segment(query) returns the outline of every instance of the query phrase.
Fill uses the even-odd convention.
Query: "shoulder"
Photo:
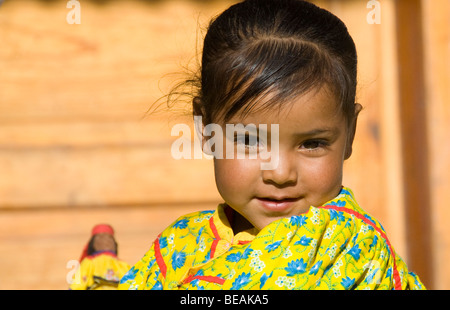
[[[168,238],[170,239],[182,237],[183,239],[189,235],[196,235],[204,230],[205,226],[209,226],[209,219],[213,216],[216,211],[214,210],[206,210],[204,211],[198,211],[183,215],[179,217],[168,226],[158,237],[160,239]]]
[[[387,264],[386,255],[390,256],[388,260],[392,261],[396,256],[386,233],[379,221],[371,216],[359,206],[352,191],[347,188],[343,188],[338,196],[331,201],[318,208],[327,213],[328,223],[340,227],[333,232],[337,234],[344,233],[350,242],[347,245],[346,253],[351,254],[356,258],[364,256],[368,260],[379,259]]]
[[[206,210],[204,211],[198,211],[194,212],[181,216],[174,221],[169,227],[170,228],[174,228],[183,229],[189,226],[190,225],[197,225],[197,224],[202,222],[205,220],[209,220],[214,213],[216,211],[212,210]]]
[[[193,212],[179,217],[165,230],[180,230],[187,229],[203,225],[203,223],[207,222],[213,215],[215,211],[213,210],[206,210],[204,211],[199,211]]]
[[[343,187],[337,197],[321,206],[320,209],[325,210],[329,213],[332,219],[336,217],[338,218],[351,220],[352,224],[358,227],[362,226],[367,226],[371,227],[375,231],[380,233],[384,235],[385,231],[383,227],[379,221],[373,217],[368,214],[358,203],[353,192],[349,188]]]
[[[386,233],[379,221],[371,216],[359,206],[352,191],[344,187],[336,198],[326,203],[322,206],[318,208],[324,218],[324,224],[335,228],[332,233],[336,235],[342,234],[346,236],[350,242],[347,246],[351,255],[352,249],[359,253],[354,257],[359,257],[360,250],[364,251],[366,257],[371,259],[375,256],[384,255],[383,253],[394,254],[394,251],[391,246],[390,242]]]

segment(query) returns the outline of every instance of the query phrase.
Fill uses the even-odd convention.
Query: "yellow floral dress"
[[[70,287],[71,290],[100,290],[117,289],[119,281],[130,268],[129,264],[118,259],[115,253],[107,251],[94,253],[94,254],[83,259],[75,274],[75,278]]]
[[[425,289],[418,276],[408,270],[402,259],[395,253],[382,226],[359,207],[350,189],[344,187],[336,198],[319,207],[311,207],[306,213],[274,221],[260,231],[248,230],[234,235],[227,216],[228,206],[221,204],[216,211],[200,211],[181,217],[159,235],[150,249],[139,262],[130,269],[120,282],[119,289],[220,289],[227,290],[290,289]]]

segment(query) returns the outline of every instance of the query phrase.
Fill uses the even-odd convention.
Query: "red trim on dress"
[[[162,256],[160,248],[159,239],[161,235],[159,235],[156,239],[154,243],[155,258],[158,265],[163,276],[166,277],[167,267]]]
[[[252,240],[247,241],[241,240],[239,241],[238,242],[239,245],[244,245],[252,242]]]
[[[209,219],[210,227],[214,235],[215,240],[214,238],[212,245],[211,246],[210,258],[212,259],[214,256],[216,249],[217,246],[220,239],[220,235],[219,235],[216,227],[213,220],[213,216]]]
[[[222,278],[217,276],[192,276],[192,275],[188,277],[183,281],[184,284],[189,283],[196,279],[214,283],[221,285],[223,285],[225,281],[226,280]]]
[[[326,206],[322,206],[318,208],[325,209],[331,209],[340,212],[345,212],[349,214],[353,215],[364,222],[365,223],[371,226],[385,239],[390,251],[393,258],[393,275],[395,284],[394,288],[396,289],[394,290],[402,290],[401,281],[398,270],[396,264],[395,253],[385,233],[371,221],[363,215],[351,209],[343,207],[339,207],[330,205]]]

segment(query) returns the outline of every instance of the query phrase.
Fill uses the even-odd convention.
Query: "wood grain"
[[[171,128],[178,123],[192,124],[188,98],[175,103],[171,110],[165,110],[163,96],[191,70],[195,71],[202,34],[208,21],[236,1],[102,1],[82,1],[81,25],[70,25],[66,23],[67,1],[6,1],[0,9],[0,289],[66,289],[67,261],[78,258],[93,225],[109,221],[116,229],[122,258],[133,264],[144,254],[157,234],[178,216],[198,209],[213,209],[220,200],[215,184],[212,162],[208,160],[174,160],[169,149],[176,138],[170,135]],[[404,65],[397,59],[400,41],[396,33],[395,0],[381,0],[381,24],[367,24],[367,0],[344,1],[322,0],[315,2],[339,16],[346,24],[357,45],[359,60],[358,100],[364,107],[359,119],[352,157],[345,163],[344,184],[353,189],[361,206],[383,224],[395,249],[408,263],[413,257],[408,250],[417,239],[405,229],[412,222],[406,216],[410,195],[403,191],[408,184],[403,180],[405,154],[401,144],[407,134],[402,124],[401,86],[397,76]],[[425,230],[435,270],[429,271],[435,288],[450,289],[450,270],[447,263],[450,258],[449,219],[450,165],[449,28],[450,12],[448,0],[433,0],[433,4],[423,0],[423,80],[426,115],[421,126],[426,129],[427,177],[420,181],[429,186],[429,228]],[[163,103],[159,113],[147,115],[147,110],[156,102]]]

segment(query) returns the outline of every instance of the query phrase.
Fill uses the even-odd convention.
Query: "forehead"
[[[344,116],[334,95],[325,87],[318,89],[314,89],[296,97],[286,100],[281,103],[275,103],[274,97],[270,95],[266,98],[260,100],[247,114],[238,113],[231,118],[230,123],[277,124],[283,125],[289,123],[297,124],[298,126],[305,125],[312,126],[324,123],[332,123],[336,124],[345,121]]]
[[[114,238],[111,234],[105,233],[99,233],[97,234],[96,234],[94,239],[114,239]]]

